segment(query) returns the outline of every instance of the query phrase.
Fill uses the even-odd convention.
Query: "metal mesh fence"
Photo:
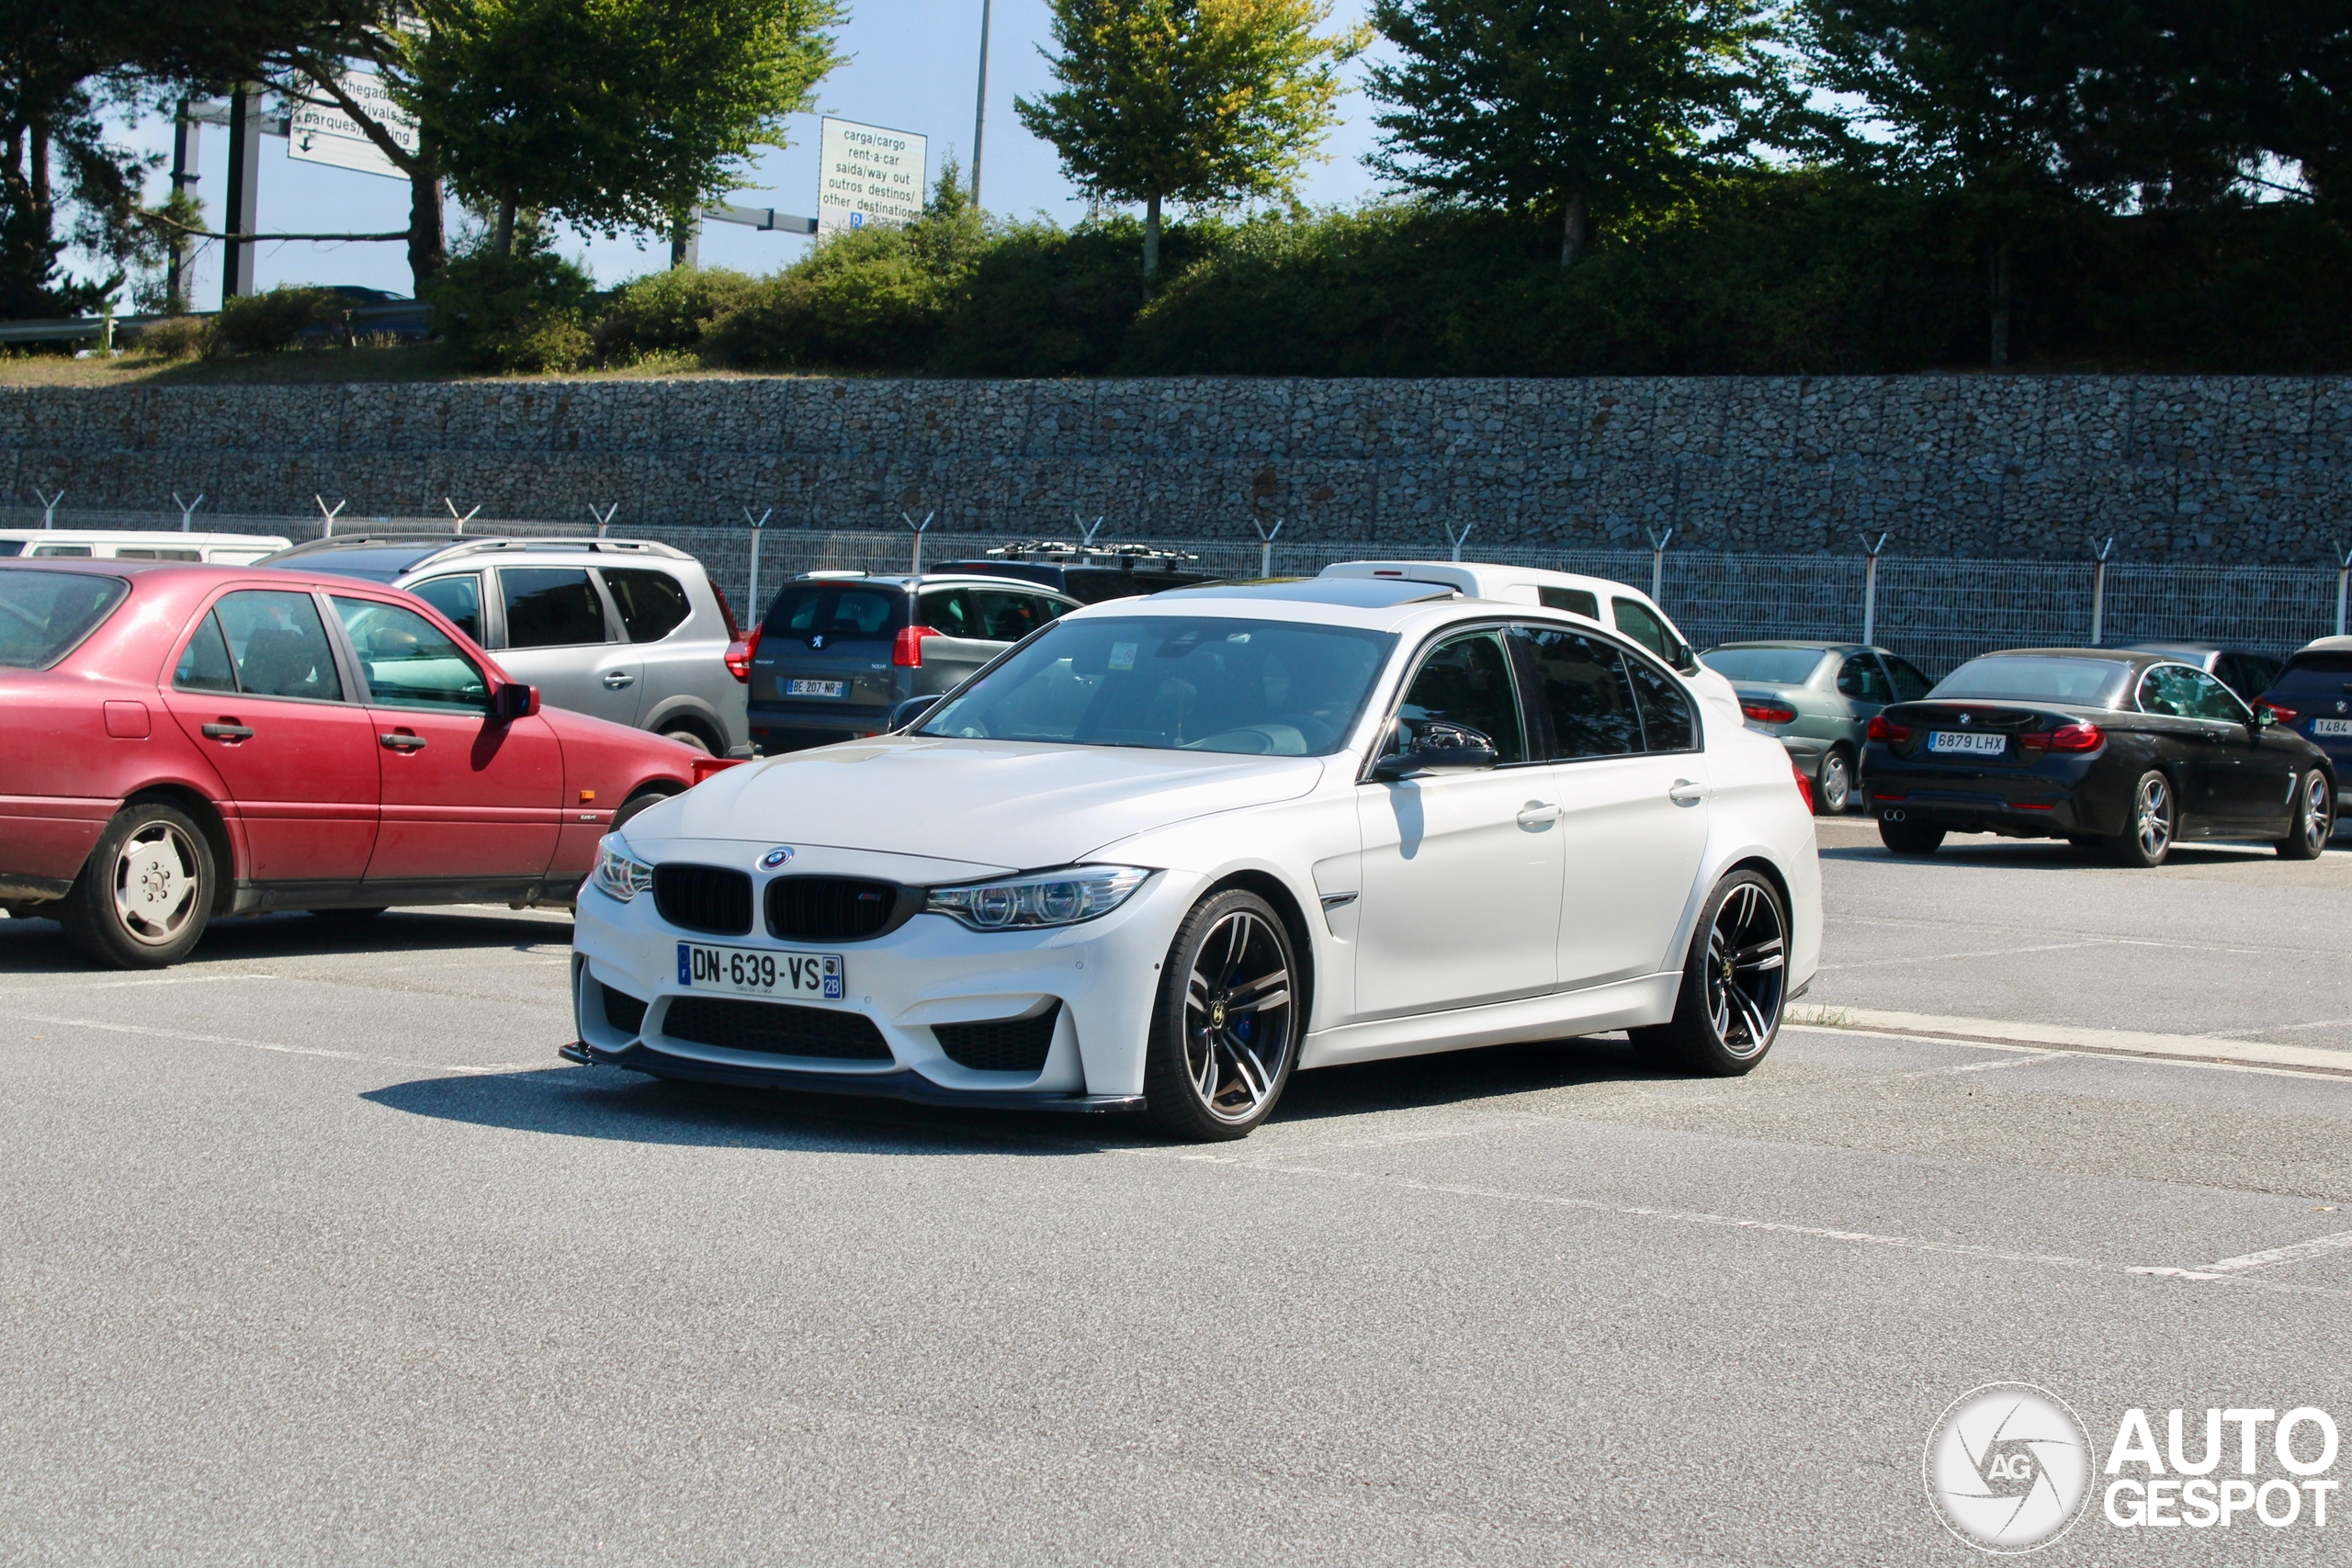
[[[2221,642],[2280,655],[2337,629],[2341,574],[2326,566],[2212,566],[2110,562],[2101,593],[2094,562],[1882,557],[1873,595],[1865,557],[1584,549],[1494,545],[1464,548],[1469,558],[1588,573],[1650,590],[1701,648],[1729,640],[1771,637],[1861,639],[1867,619],[1875,640],[1938,676],[1979,652],[2004,647],[2086,645],[2095,634],[2107,645],[2158,638]],[[741,614],[752,608],[755,536],[760,595],[798,571],[827,570],[905,571],[915,558],[912,533],[615,524],[612,536],[660,540],[695,554]],[[1230,538],[1150,540],[1197,557],[1197,569],[1216,575],[1310,574],[1335,561],[1370,558],[1441,558],[1391,541]],[[334,536],[588,536],[598,531],[590,524],[446,517],[349,517],[334,519]],[[187,520],[197,531],[265,534],[308,541],[327,531],[322,517],[254,517],[198,512]],[[179,513],[58,509],[57,527],[179,531]],[[921,541],[924,564],[978,558],[1010,542],[1005,535],[930,532]],[[0,529],[41,528],[42,509],[0,507]]]

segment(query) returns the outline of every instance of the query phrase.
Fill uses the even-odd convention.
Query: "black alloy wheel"
[[[2177,797],[2170,779],[2162,770],[2151,770],[2142,774],[2134,786],[2124,831],[2108,840],[2109,857],[2117,864],[2130,868],[2153,868],[2163,863],[2170,852],[2178,826]]]
[[[1854,782],[1852,760],[1841,747],[1831,750],[1824,759],[1815,791],[1815,807],[1817,815],[1834,816],[1845,814],[1852,800]]]
[[[2335,830],[2335,799],[2333,787],[2324,773],[2314,768],[2298,781],[2295,795],[2295,817],[2292,832],[2275,846],[2280,857],[2292,860],[2315,860],[2323,854]]]
[[[1945,829],[1932,824],[1905,820],[1898,821],[1882,818],[1879,825],[1882,841],[1889,851],[1900,855],[1922,856],[1935,853],[1945,837]]]
[[[1720,881],[1704,908],[1688,955],[1672,1020],[1668,1024],[1633,1029],[1627,1032],[1638,1055],[1653,1065],[1714,1077],[1742,1076],[1756,1067],[1776,1040],[1786,1000],[1789,925],[1774,886],[1757,872],[1740,870]]]
[[[1270,904],[1247,890],[1228,889],[1201,901],[1181,926],[1164,967],[1147,1056],[1145,1087],[1150,1120],[1165,1134],[1196,1142],[1243,1138],[1272,1112],[1294,1069],[1304,1022],[1289,931]]]
[[[58,911],[66,939],[85,956],[115,968],[159,968],[176,963],[193,950],[209,921],[217,875],[209,842],[196,823],[175,807],[150,801],[127,807],[108,822]]]

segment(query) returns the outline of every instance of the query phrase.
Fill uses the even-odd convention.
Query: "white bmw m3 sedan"
[[[573,1059],[670,1077],[1010,1108],[1141,1111],[1173,1136],[1239,1138],[1272,1112],[1294,1071],[1418,1053],[1626,1030],[1644,1056],[1685,1071],[1736,1076],[1761,1061],[1818,963],[1821,889],[1812,816],[1782,749],[1634,638],[1560,609],[1472,597],[1446,581],[1332,577],[1188,588],[1083,608],[1041,628],[897,732],[743,764],[637,815],[608,838],[576,909]]]

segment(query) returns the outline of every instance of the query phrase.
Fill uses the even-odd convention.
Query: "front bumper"
[[[838,942],[780,942],[763,932],[725,937],[681,931],[662,922],[650,894],[624,902],[584,889],[576,914],[572,978],[577,1048],[568,1057],[703,1081],[876,1095],[936,1102],[1058,1109],[1114,1109],[1140,1102],[1146,1046],[1165,954],[1202,882],[1198,874],[1162,870],[1116,910],[1078,926],[980,933],[942,915],[921,914],[876,939]],[[839,953],[846,983],[841,999],[789,998],[789,1005],[864,1015],[888,1053],[888,1059],[836,1060],[734,1048],[673,1037],[665,1032],[670,1004],[681,998],[734,995],[679,983],[681,942],[790,953]],[[1034,1071],[985,1070],[955,1061],[934,1027],[1028,1018],[1058,1005],[1042,1066]],[[796,874],[888,875],[853,852],[808,849],[793,863]],[[600,986],[647,1005],[634,1030],[623,1031],[607,1018]],[[708,844],[693,858],[749,865],[759,847]],[[754,908],[764,908],[764,878],[755,876]]]

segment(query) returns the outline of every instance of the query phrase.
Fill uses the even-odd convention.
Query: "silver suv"
[[[732,614],[697,559],[665,543],[612,539],[330,537],[280,550],[258,564],[300,568],[391,584],[419,595],[491,653],[512,677],[539,688],[544,704],[654,731],[720,757],[752,756],[745,698],[748,673]]]

